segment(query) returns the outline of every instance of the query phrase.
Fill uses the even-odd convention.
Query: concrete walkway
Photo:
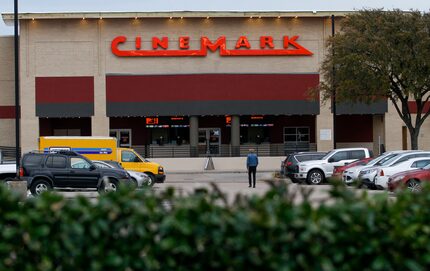
[[[204,157],[199,157],[197,158],[157,158],[149,159],[150,161],[158,163],[164,167],[166,174],[177,173],[205,173],[209,172],[222,173],[243,173],[247,172],[246,165],[246,157],[212,157],[213,170],[206,170],[209,164],[208,158]],[[286,157],[259,157],[259,165],[257,170],[260,172],[280,172],[281,163]]]

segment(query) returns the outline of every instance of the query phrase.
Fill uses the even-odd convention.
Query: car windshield
[[[395,154],[392,156],[388,156],[377,163],[377,165],[379,165],[383,166],[391,164],[391,163],[397,159],[400,155],[401,154]]]
[[[390,155],[388,155],[380,160],[380,161],[375,164],[379,166],[384,166],[388,165],[399,157],[400,153],[394,153]]]
[[[93,161],[94,165],[98,168],[113,168],[113,166],[106,163],[101,162],[97,161]]]
[[[383,154],[375,158],[370,161],[369,161],[367,165],[377,165],[375,164],[379,165],[379,162],[386,159],[387,157],[388,159],[396,155],[398,154],[390,154],[386,153],[384,154]]]
[[[361,161],[363,162],[359,165],[368,165],[373,163],[376,158],[373,158],[367,161]]]
[[[336,152],[337,151],[332,151],[328,152],[325,156],[321,158],[321,160],[325,160],[329,158],[332,154]]]
[[[123,168],[118,162],[114,161],[103,161],[108,164],[114,168],[123,169]]]

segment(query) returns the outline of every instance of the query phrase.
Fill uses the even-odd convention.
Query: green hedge
[[[350,190],[334,185],[332,192],[333,200],[314,207],[306,200],[300,204],[294,204],[294,196],[285,184],[276,185],[263,196],[239,197],[233,202],[227,202],[216,188],[210,192],[200,190],[189,196],[179,196],[171,190],[157,196],[151,191],[122,191],[102,195],[94,204],[84,197],[66,201],[60,194],[46,193],[38,198],[19,203],[16,197],[4,188],[0,187],[0,270],[234,270],[428,270],[430,266],[430,191],[416,195],[408,193],[399,194],[394,200],[383,196],[357,196]],[[307,197],[306,192],[299,197]]]

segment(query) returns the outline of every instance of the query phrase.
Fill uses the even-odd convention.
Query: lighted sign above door
[[[201,37],[200,42],[200,49],[196,50],[190,50],[190,38],[185,36],[179,37],[178,49],[169,49],[169,37],[164,37],[160,38],[156,37],[152,38],[152,50],[142,50],[141,45],[143,39],[139,36],[135,37],[135,50],[123,50],[118,47],[127,41],[126,36],[119,36],[114,38],[111,44],[112,53],[120,57],[183,57],[187,56],[196,57],[203,57],[207,55],[208,48],[212,53],[219,49],[220,56],[311,56],[313,53],[298,43],[297,40],[299,36],[290,37],[286,36],[283,37],[283,49],[275,48],[272,36],[260,36],[260,45],[258,49],[252,49],[249,41],[246,36],[240,36],[237,41],[234,49],[228,49],[226,46],[226,36],[219,37],[214,44],[208,37]]]

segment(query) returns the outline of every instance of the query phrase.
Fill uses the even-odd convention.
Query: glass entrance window
[[[199,154],[201,155],[205,154],[218,155],[220,154],[221,136],[221,129],[219,128],[200,128],[199,131],[198,143],[199,145]]]
[[[310,142],[309,127],[284,127],[284,142]]]
[[[110,132],[110,137],[114,137],[117,138],[117,145],[118,147],[131,148],[132,145],[131,140],[131,129],[111,129]]]

